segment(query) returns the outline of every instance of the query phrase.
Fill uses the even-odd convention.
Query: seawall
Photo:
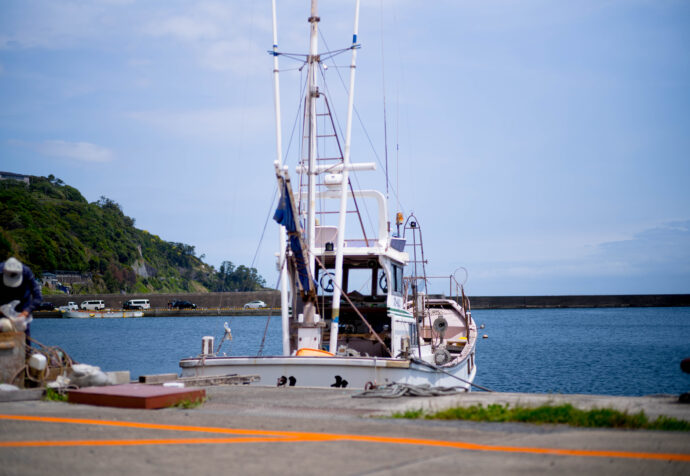
[[[539,308],[591,308],[614,307],[690,307],[690,294],[655,294],[653,295],[571,295],[549,296],[470,296],[472,309],[516,309]],[[256,292],[238,292],[143,294],[98,294],[76,295],[46,295],[43,300],[51,302],[56,306],[61,306],[72,300],[78,304],[83,301],[96,299],[103,300],[107,308],[121,308],[123,303],[130,299],[149,299],[152,308],[168,309],[168,302],[179,299],[189,301],[204,309],[240,308],[246,303],[253,300],[262,300],[270,307],[279,307],[279,293],[275,291],[260,291]]]
[[[596,308],[645,307],[690,307],[690,294],[656,294],[654,295],[575,295],[539,296],[470,296],[472,309],[515,309],[538,308]]]

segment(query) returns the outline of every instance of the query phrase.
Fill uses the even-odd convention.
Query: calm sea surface
[[[500,391],[517,392],[591,393],[616,395],[679,394],[690,390],[690,375],[681,373],[680,360],[690,356],[690,308],[629,308],[625,309],[546,309],[524,310],[478,310],[473,312],[476,323],[486,325],[478,334],[488,334],[488,339],[480,339],[477,346],[478,384]],[[145,374],[179,372],[178,360],[200,353],[202,336],[215,336],[216,346],[223,334],[223,323],[228,322],[232,329],[234,341],[224,343],[221,351],[231,355],[257,355],[267,322],[267,317],[246,317],[143,318],[133,319],[37,319],[31,324],[32,337],[46,345],[61,346],[75,361],[100,366],[104,371],[131,370],[132,379]],[[281,353],[280,317],[271,317],[263,350],[265,355]]]

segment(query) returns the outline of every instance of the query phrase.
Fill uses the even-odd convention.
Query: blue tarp
[[[303,249],[300,235],[300,231],[293,212],[293,207],[290,201],[291,194],[289,193],[288,184],[285,180],[281,180],[281,194],[279,202],[273,218],[276,222],[285,227],[288,235],[289,245],[294,257],[300,283],[304,292],[310,291],[313,287],[313,282],[310,278],[305,250]]]

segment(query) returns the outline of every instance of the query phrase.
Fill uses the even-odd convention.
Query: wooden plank
[[[168,407],[186,401],[199,401],[205,399],[205,390],[199,389],[175,388],[135,383],[121,385],[101,387],[89,387],[68,391],[68,402],[73,403],[78,403],[92,405],[125,408],[154,409]]]
[[[139,376],[139,383],[154,384],[158,384],[177,380],[178,375],[174,373],[168,373],[164,374],[160,374],[144,375]]]

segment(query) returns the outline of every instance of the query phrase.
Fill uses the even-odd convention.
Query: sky
[[[378,162],[378,171],[357,173],[362,185],[385,189],[384,161],[388,156],[390,185],[389,215],[414,212],[422,228],[429,275],[456,273],[470,295],[690,293],[690,3],[686,1],[625,0],[562,2],[543,0],[444,1],[363,0],[361,10],[352,151],[352,162]],[[277,226],[273,222],[275,139],[271,14],[271,1],[93,0],[4,0],[0,5],[0,171],[56,177],[79,189],[90,202],[105,196],[119,203],[137,226],[170,241],[192,244],[205,261],[217,267],[225,260],[256,267],[270,286],[276,285]],[[283,152],[292,172],[299,154],[299,133],[292,134],[300,100],[301,63],[280,57]],[[278,0],[278,41],[281,52],[307,53],[309,1]],[[354,1],[333,0],[320,6],[321,49],[337,50],[351,45]],[[336,57],[325,74],[339,125],[344,123],[349,53]]]

